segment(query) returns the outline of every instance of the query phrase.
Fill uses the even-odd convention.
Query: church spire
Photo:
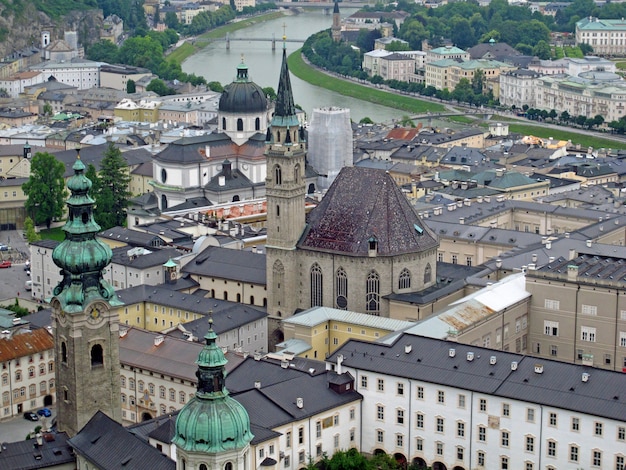
[[[287,61],[286,46],[286,36],[283,36],[283,50],[282,63],[278,87],[277,96],[274,115],[271,124],[273,126],[285,127],[294,126],[297,128],[299,124],[296,114],[296,108],[294,102]]]

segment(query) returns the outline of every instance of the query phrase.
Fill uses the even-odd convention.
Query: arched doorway
[[[417,467],[419,469],[427,469],[428,467],[427,463],[424,459],[420,457],[417,457],[413,459],[413,465]]]
[[[394,456],[395,461],[402,467],[400,468],[406,468],[407,462],[407,458],[401,453],[395,453]]]
[[[434,470],[447,470],[447,468],[445,464],[437,461],[433,463],[432,468]]]
[[[456,466],[452,469],[455,470],[465,470],[465,468],[461,466]]]
[[[283,342],[284,340],[284,333],[281,329],[277,329],[272,332],[271,337],[272,342],[273,340],[273,344],[277,344]]]
[[[373,453],[375,455],[386,455],[386,452],[384,450],[380,449],[375,449]]]
[[[141,416],[141,421],[147,421],[153,419],[152,415],[148,412],[143,412]]]
[[[44,398],[44,407],[51,406],[53,403],[53,396],[51,395],[46,395]]]
[[[307,194],[313,194],[315,191],[315,184],[311,183],[308,187]]]

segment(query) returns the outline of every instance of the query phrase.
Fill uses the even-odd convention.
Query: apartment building
[[[625,374],[467,345],[404,334],[389,343],[370,343],[351,339],[327,359],[327,366],[339,373],[349,372],[355,379],[355,388],[363,397],[360,413],[363,421],[361,451],[368,453],[385,452],[399,460],[439,469],[500,469],[623,468],[626,457],[626,398],[623,392],[626,386]]]
[[[48,329],[43,328],[31,331],[17,331],[13,333],[4,330],[0,336],[0,392],[2,399],[2,408],[1,419],[10,418],[41,407],[52,405],[54,401],[55,391],[54,345],[53,337]]]
[[[561,257],[536,270],[529,270],[527,274],[527,289],[531,294],[529,343],[533,355],[615,371],[626,371],[626,261],[623,249],[610,245],[594,245],[594,252],[571,253],[571,257]]]
[[[618,19],[601,19],[594,17],[588,17],[582,19],[576,23],[575,30],[575,39],[577,44],[587,44],[592,46],[595,54],[611,56],[622,56],[626,51],[626,22],[624,18]]]

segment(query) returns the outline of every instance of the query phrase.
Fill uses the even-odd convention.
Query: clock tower
[[[121,422],[119,345],[119,317],[111,311],[111,306],[121,305],[113,289],[103,278],[102,271],[111,261],[112,253],[108,245],[96,239],[96,234],[102,229],[93,218],[94,201],[88,194],[93,183],[84,175],[85,167],[79,155],[73,167],[74,175],[70,177],[67,184],[71,194],[67,202],[69,218],[63,228],[66,239],[53,250],[53,261],[61,269],[62,279],[54,289],[52,301],[53,316],[52,320],[55,345],[56,389],[58,429],[74,437],[99,409],[116,421]]]
[[[303,130],[298,119],[291,86],[286,51],[283,44],[283,56],[274,115],[267,133],[265,154],[267,167],[266,189],[267,211],[267,236],[266,247],[267,267],[268,313],[270,317],[270,332],[279,331],[280,319],[292,315],[298,306],[298,283],[295,275],[297,266],[296,246],[305,228],[305,198],[306,188],[305,171],[307,147]],[[270,348],[282,338],[271,332]]]

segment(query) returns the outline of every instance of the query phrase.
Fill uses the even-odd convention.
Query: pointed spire
[[[286,118],[297,115],[293,97],[287,60],[286,47],[286,36],[283,36],[283,50],[282,63],[277,95],[275,111],[275,116]]]
[[[339,8],[338,1],[336,0],[334,1],[334,5],[333,14],[338,14],[340,13]]]

